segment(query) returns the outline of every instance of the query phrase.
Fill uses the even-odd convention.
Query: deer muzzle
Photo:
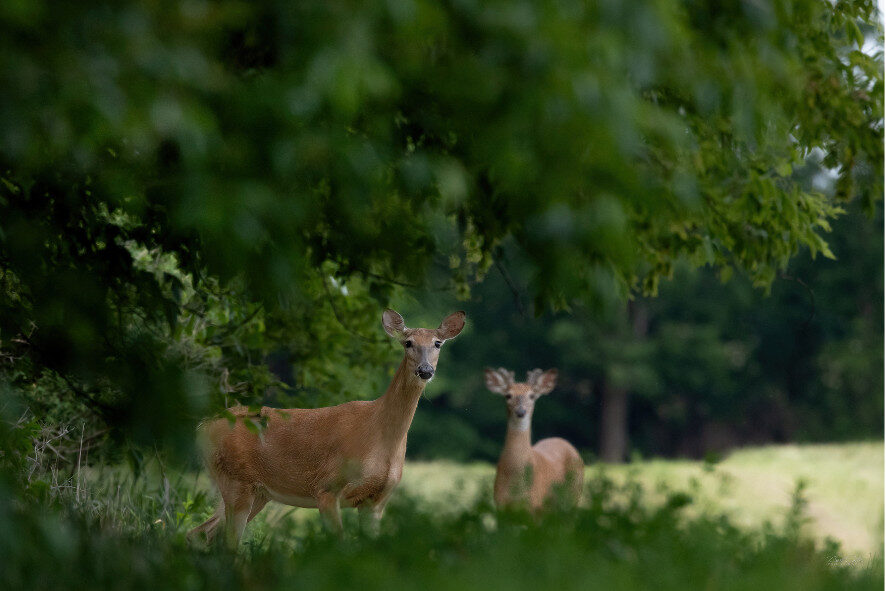
[[[416,369],[415,374],[423,380],[427,380],[434,376],[434,368],[430,364],[426,363],[421,363]]]

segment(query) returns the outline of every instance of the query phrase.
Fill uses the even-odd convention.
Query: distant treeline
[[[616,460],[632,454],[699,457],[740,445],[772,442],[849,440],[881,437],[883,429],[883,254],[882,213],[873,221],[854,209],[838,220],[830,237],[836,260],[799,256],[773,286],[769,296],[739,277],[724,285],[714,272],[680,270],[655,299],[637,299],[617,315],[583,314],[533,317],[519,289],[493,270],[466,306],[470,330],[442,354],[437,378],[427,389],[410,434],[408,453],[414,458],[495,459],[504,436],[504,406],[499,398],[485,390],[482,379],[483,366],[504,366],[521,374],[535,367],[559,367],[560,383],[556,390],[539,402],[533,425],[535,437],[562,435],[593,456]]]

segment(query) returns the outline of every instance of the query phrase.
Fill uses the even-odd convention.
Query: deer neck
[[[505,441],[500,460],[500,464],[505,467],[517,469],[521,469],[531,461],[531,440],[530,415],[521,419],[511,416],[508,421],[508,426]]]
[[[426,382],[415,375],[406,358],[404,357],[384,395],[376,401],[377,412],[376,416],[379,423],[379,432],[385,441],[395,446],[400,444],[405,438],[414,416],[420,398],[425,386]]]

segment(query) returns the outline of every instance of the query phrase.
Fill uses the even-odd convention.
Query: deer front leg
[[[319,494],[317,499],[318,505],[318,509],[322,517],[328,528],[336,534],[341,535],[343,529],[340,508],[340,501],[338,495],[330,492]]]
[[[385,509],[385,503],[378,503],[374,505],[363,504],[358,507],[358,514],[361,531],[372,537],[377,537],[380,532],[380,521]]]

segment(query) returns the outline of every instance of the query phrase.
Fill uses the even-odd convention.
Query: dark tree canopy
[[[184,430],[203,409],[207,391],[218,406],[232,397],[254,400],[276,381],[262,361],[270,351],[285,351],[298,370],[289,386],[309,404],[351,397],[377,382],[389,351],[377,328],[377,311],[399,289],[450,289],[464,296],[508,250],[528,263],[520,266],[536,312],[597,306],[639,293],[653,294],[679,261],[716,267],[724,278],[737,269],[765,288],[801,249],[831,257],[825,234],[845,203],[858,198],[871,212],[883,189],[883,39],[874,3],[824,0],[601,2],[268,2],[54,3],[4,1],[0,9],[0,336],[5,383],[23,385],[52,375],[105,417],[145,440]]]

